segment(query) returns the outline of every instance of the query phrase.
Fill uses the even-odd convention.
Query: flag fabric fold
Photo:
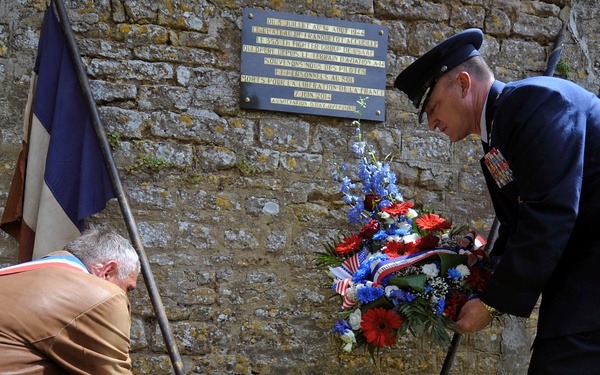
[[[19,240],[19,262],[39,258],[53,251],[62,249],[65,243],[79,236],[84,229],[84,219],[102,210],[110,199],[116,197],[110,177],[73,62],[60,24],[57,19],[51,2],[45,12],[24,120],[23,147],[16,165],[15,172],[1,221],[0,228]]]

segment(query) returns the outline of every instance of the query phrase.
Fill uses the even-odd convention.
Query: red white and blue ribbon
[[[456,254],[456,252],[449,249],[439,248],[437,249],[429,250],[403,256],[382,261],[375,266],[372,272],[372,281],[376,284],[380,284],[381,280],[392,273],[400,270],[432,256],[440,254]]]
[[[49,256],[40,259],[15,265],[0,269],[0,276],[8,275],[38,269],[49,267],[57,267],[75,270],[87,273],[89,273],[88,269],[85,266],[79,259],[72,255],[64,254],[59,255]]]
[[[348,290],[352,285],[352,275],[358,270],[362,263],[364,263],[367,258],[367,251],[363,249],[362,251],[347,259],[338,267],[331,269],[331,273],[338,278],[338,281],[334,283],[332,288],[339,294],[345,297],[342,305],[342,310],[353,306],[357,303],[347,296]]]

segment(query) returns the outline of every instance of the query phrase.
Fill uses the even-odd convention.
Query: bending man
[[[50,374],[88,374],[92,375],[131,374],[131,360],[129,355],[131,318],[129,301],[126,293],[135,288],[140,266],[137,254],[129,242],[114,232],[106,230],[88,230],[80,237],[65,245],[64,250],[52,253],[41,259],[5,268],[0,270],[0,324],[0,371],[16,375]]]

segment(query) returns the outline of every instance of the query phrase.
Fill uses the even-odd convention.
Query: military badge
[[[511,170],[507,161],[499,150],[492,148],[489,152],[485,154],[483,160],[489,171],[499,187],[500,188],[505,186],[514,180],[513,174]]]

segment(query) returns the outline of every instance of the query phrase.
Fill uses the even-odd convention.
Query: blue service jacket
[[[491,253],[503,256],[481,299],[501,311],[519,316],[530,316],[541,293],[537,339],[600,329],[600,98],[573,83],[562,79],[542,76],[529,78],[506,84],[496,81],[489,95],[486,117],[488,121],[488,140],[483,140],[485,152],[494,147],[504,155],[515,179],[500,189],[486,166],[481,163],[497,216],[501,224],[499,237]]]

